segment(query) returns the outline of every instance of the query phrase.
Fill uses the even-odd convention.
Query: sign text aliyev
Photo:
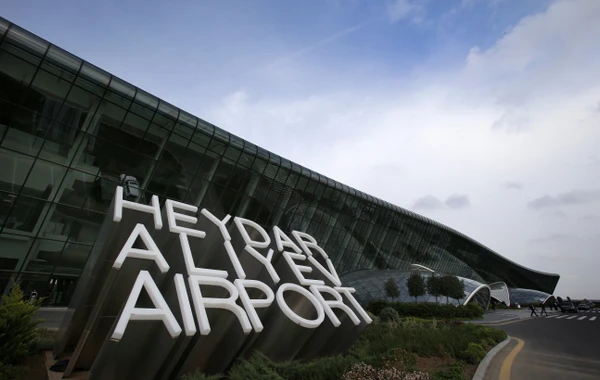
[[[269,307],[275,302],[285,316],[298,325],[313,329],[321,325],[327,316],[336,328],[341,324],[333,309],[338,309],[346,313],[354,325],[359,325],[362,320],[368,324],[373,322],[353,296],[355,289],[343,286],[330,258],[310,234],[293,230],[290,237],[277,226],[272,227],[273,242],[267,231],[254,221],[228,215],[222,221],[205,208],[198,212],[198,207],[171,200],[166,200],[165,209],[169,232],[178,235],[187,273],[185,279],[183,274],[178,273],[173,276],[182,319],[183,329],[148,271],[140,270],[111,338],[118,341],[122,338],[130,320],[162,321],[172,337],[176,338],[183,332],[188,336],[195,335],[199,329],[201,335],[209,335],[211,329],[206,310],[211,309],[227,310],[236,316],[245,334],[263,331],[263,326],[256,309]],[[223,244],[235,272],[236,280],[229,280],[230,273],[224,270],[195,267],[189,239],[202,239],[206,237],[206,232],[180,225],[196,225],[199,217],[205,218],[218,227],[223,239]],[[170,267],[145,225],[139,223],[133,229],[112,266],[118,270],[127,258],[151,260],[155,262],[161,273],[169,273]],[[248,278],[232,244],[228,226],[232,221],[245,243],[244,251],[264,266],[276,290],[264,282]],[[149,206],[123,199],[123,188],[118,185],[115,196],[113,222],[120,222],[125,208],[153,215],[154,229],[159,230],[163,229],[163,220],[158,198],[155,194]],[[309,301],[316,311],[316,319],[304,318],[289,307],[284,296],[284,292],[295,292]],[[298,283],[282,283],[273,265],[275,250],[281,255],[293,273]],[[202,296],[202,286],[214,286],[226,289],[229,294],[228,298],[215,298]],[[137,308],[136,304],[143,288],[146,290],[155,308]],[[259,289],[266,297],[255,299],[249,296],[248,289]],[[316,270],[327,279],[329,285],[322,280],[304,277]],[[146,248],[134,248],[134,243],[140,238]],[[186,286],[190,289],[191,303]],[[258,251],[266,252],[265,256]]]

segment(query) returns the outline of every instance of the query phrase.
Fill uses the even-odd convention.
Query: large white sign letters
[[[206,209],[166,199],[165,208],[168,232],[178,235],[187,274],[178,273],[173,277],[182,319],[178,321],[148,271],[140,271],[111,337],[114,340],[120,340],[125,333],[129,322],[133,320],[162,321],[170,335],[175,339],[183,332],[186,336],[210,334],[211,328],[206,309],[223,309],[235,315],[244,333],[261,332],[264,327],[256,309],[269,307],[274,301],[285,316],[298,325],[311,329],[319,327],[327,317],[336,328],[341,322],[332,309],[337,309],[347,314],[352,323],[359,325],[363,321],[369,325],[372,321],[353,296],[355,289],[343,286],[331,260],[325,251],[312,236],[304,232],[292,231],[290,237],[277,226],[272,227],[271,235],[260,225],[251,220],[227,215],[222,221]],[[229,273],[225,270],[196,267],[190,245],[192,239],[206,239],[206,232],[188,227],[196,224],[200,218],[204,218],[217,226],[223,239],[224,247],[235,273]],[[127,259],[140,259],[154,261],[161,273],[170,272],[170,266],[145,225],[140,223],[135,226],[112,266],[118,270]],[[153,228],[158,231],[164,228],[162,214],[157,196],[153,196],[149,205],[123,200],[123,188],[118,186],[114,204],[113,222],[121,222],[125,208],[153,215]],[[250,255],[264,267],[270,278],[272,285],[248,278],[239,258],[242,253]],[[297,314],[286,302],[284,292],[293,292],[307,299],[314,307],[317,315],[313,320]],[[283,258],[296,278],[297,283],[282,283],[272,261],[277,253]],[[214,286],[226,289],[229,297],[221,298],[203,297],[202,286]],[[228,227],[237,229],[245,244],[242,252],[235,252]],[[146,290],[155,308],[137,308],[136,304],[142,290]],[[257,299],[250,298],[248,289],[257,289],[265,296]],[[133,248],[137,239],[143,242],[144,248]],[[316,273],[328,281],[309,277],[311,273]],[[202,251],[203,255],[212,253]]]

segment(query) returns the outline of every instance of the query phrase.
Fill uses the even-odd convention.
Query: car
[[[587,311],[591,309],[590,303],[582,302],[578,304],[577,307],[578,310],[583,310]]]
[[[559,306],[561,312],[572,312],[577,313],[578,311],[578,309],[572,302],[568,301],[563,301]]]

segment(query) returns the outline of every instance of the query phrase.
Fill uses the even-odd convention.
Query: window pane
[[[40,62],[39,58],[35,57],[23,52],[11,45],[4,43],[0,51],[0,70],[5,78],[3,81],[9,80],[14,84],[21,84],[24,86],[28,86],[31,82],[35,73],[36,69]]]
[[[17,198],[16,202],[6,218],[4,226],[4,233],[7,229],[28,232],[32,232],[40,217],[44,209],[45,202],[35,198],[27,197],[23,195]]]
[[[162,153],[160,158],[161,162],[172,166],[177,167],[181,161],[185,153],[186,148],[188,144],[188,141],[182,137],[176,134],[172,133],[169,138]]]
[[[70,87],[71,87],[71,81],[60,78],[44,70],[40,69],[36,75],[31,86],[34,89],[41,92],[45,95],[61,102],[66,97]],[[73,76],[70,75],[66,78],[73,80]]]
[[[62,251],[65,246],[65,241],[61,241],[38,238],[35,246],[30,253],[24,266],[24,270],[29,272],[46,273],[51,273],[58,262]]]
[[[64,249],[58,260],[55,261],[55,268],[52,275],[57,276],[72,275],[74,276],[79,275],[85,264],[91,251],[92,247],[88,245],[85,245],[69,243]]]
[[[3,170],[0,170],[0,190],[14,193],[18,193],[23,185],[30,170],[33,164],[34,159],[25,155],[0,148],[0,166]]]
[[[153,151],[156,152],[152,156],[158,152],[159,148],[163,145],[169,134],[169,131],[161,127],[156,124],[152,123],[148,129],[144,138],[144,140],[148,142],[146,145],[154,147]]]
[[[105,215],[97,212],[89,211],[68,206],[56,204],[52,206],[50,217],[47,217],[42,230],[42,237],[57,240],[67,240],[86,244],[93,245],[96,239],[98,232],[105,217]]]
[[[81,207],[88,197],[92,196],[95,198],[99,193],[99,184],[96,175],[85,173],[72,169],[67,172],[66,177],[62,185],[62,191],[58,200],[60,203],[73,206],[77,209]]]
[[[189,145],[186,150],[183,158],[181,164],[184,170],[190,173],[194,174],[197,170],[199,165],[202,160],[205,153],[206,149],[192,142]]]
[[[66,168],[62,166],[38,159],[35,163],[27,180],[23,188],[22,194],[46,200],[53,200],[49,197],[55,193],[62,182],[66,172]]]

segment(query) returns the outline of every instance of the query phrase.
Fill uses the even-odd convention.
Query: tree
[[[407,282],[408,291],[410,296],[415,298],[415,302],[417,301],[417,297],[426,295],[426,284],[422,276],[417,272],[413,272],[408,279]]]
[[[440,279],[440,291],[441,295],[446,297],[447,303],[449,303],[449,298],[453,298],[458,300],[464,297],[465,286],[463,282],[457,277],[453,275],[445,274]]]
[[[460,299],[465,297],[465,284],[463,280],[458,279],[458,277],[454,276],[454,280],[452,280],[451,294],[450,297],[456,299],[458,304]]]
[[[440,277],[439,277],[434,274],[432,274],[427,280],[426,284],[427,292],[431,295],[435,297],[436,301],[436,303],[438,302],[438,298],[441,294],[441,284]]]
[[[387,282],[385,284],[385,289],[387,297],[389,297],[393,299],[395,299],[400,296],[400,290],[396,282],[393,278],[389,278]]]
[[[442,297],[446,297],[446,301],[447,305],[449,303],[449,299],[451,288],[451,276],[444,274],[439,279],[439,290],[440,294]]]
[[[41,304],[41,300],[30,302],[25,301],[23,292],[18,284],[14,284],[11,290],[7,295],[3,295],[0,304],[0,363],[8,365],[12,364],[28,355],[31,344],[36,337],[37,326],[41,321],[35,318],[37,311]]]

